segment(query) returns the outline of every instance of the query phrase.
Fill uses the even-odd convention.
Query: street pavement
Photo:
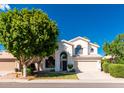
[[[124,88],[124,83],[18,83],[14,82],[12,83],[13,82],[9,83],[5,82],[7,83],[3,82],[5,83],[0,83],[0,88]]]
[[[118,81],[114,81],[108,80],[109,81],[101,80],[84,80],[86,81],[82,80],[30,80],[32,81],[24,80],[0,80],[0,88],[124,88],[124,79],[118,79]]]

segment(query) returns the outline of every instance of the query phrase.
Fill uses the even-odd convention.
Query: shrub
[[[109,67],[109,71],[111,76],[116,77],[124,78],[124,64],[110,64]]]
[[[108,62],[106,63],[110,63],[111,62],[107,59],[102,59],[101,62],[101,71],[103,71],[103,63]]]
[[[27,68],[26,71],[27,71],[27,75],[31,75],[33,71],[32,68]]]
[[[124,64],[124,59],[118,59],[117,63],[120,64]]]
[[[102,64],[102,68],[105,73],[109,73],[109,64],[111,63],[107,62],[105,62]]]
[[[68,64],[67,66],[68,68],[69,73],[70,72],[74,72],[73,69],[73,64]]]
[[[73,64],[68,64],[68,69],[72,69],[73,68]]]

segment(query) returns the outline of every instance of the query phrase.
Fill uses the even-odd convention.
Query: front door
[[[61,66],[60,64],[61,71],[67,71],[67,56],[66,52],[62,52],[60,55],[60,60],[61,64],[60,62]]]
[[[63,71],[67,71],[67,61],[63,61]]]

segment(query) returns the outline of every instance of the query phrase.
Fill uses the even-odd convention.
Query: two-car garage
[[[98,71],[99,69],[98,63],[99,65],[99,63],[95,61],[90,62],[88,61],[89,62],[85,61],[80,61],[76,62],[77,64],[77,68],[76,68],[78,72],[92,71]]]
[[[95,70],[95,72],[100,70],[101,68],[101,61],[100,63],[101,58],[99,57],[94,57],[86,56],[88,57],[84,56],[86,57],[76,57],[75,60],[75,65],[76,71],[81,73],[86,72],[94,72]]]

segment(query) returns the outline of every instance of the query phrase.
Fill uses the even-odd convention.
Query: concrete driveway
[[[98,70],[96,71],[90,71],[78,72],[77,75],[80,81],[81,80],[117,80],[117,78],[115,78],[109,75],[109,73],[105,73],[102,71]]]

